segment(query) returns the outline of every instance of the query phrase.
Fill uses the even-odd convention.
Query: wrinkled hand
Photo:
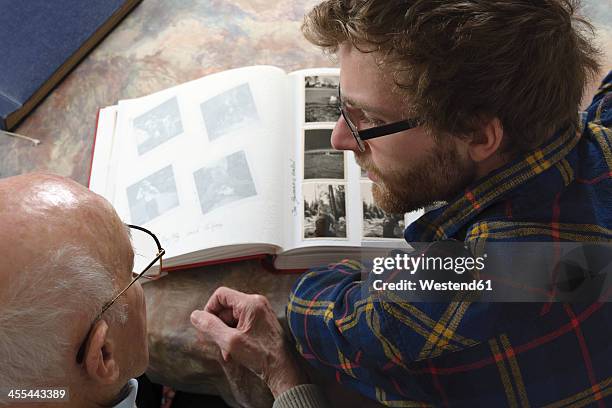
[[[204,337],[214,342],[220,348],[223,361],[237,363],[252,371],[267,384],[275,398],[288,389],[307,382],[305,375],[301,372],[285,339],[283,330],[267,299],[263,296],[246,294],[221,286],[215,291],[202,311],[196,310],[191,315],[191,322],[199,332],[199,337]]]

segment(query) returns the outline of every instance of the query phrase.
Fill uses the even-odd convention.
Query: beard
[[[434,148],[416,162],[410,163],[404,163],[384,172],[375,166],[368,151],[369,147],[363,153],[355,152],[356,161],[363,169],[375,175],[378,180],[372,185],[372,192],[375,203],[385,212],[393,214],[410,212],[433,204],[437,202],[450,200],[475,180],[475,164],[468,159],[462,159],[453,142],[443,142],[436,140]]]

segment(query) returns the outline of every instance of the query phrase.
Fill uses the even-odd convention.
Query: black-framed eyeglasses
[[[358,147],[361,152],[365,152],[365,146],[364,141],[396,133],[414,128],[420,125],[419,121],[415,119],[404,120],[365,129],[359,130],[351,118],[344,105],[341,94],[340,86],[338,86],[338,106],[342,116],[347,124],[352,134],[356,141]]]
[[[124,224],[129,228],[144,232],[153,239],[157,248],[157,253],[152,261],[139,273],[132,273],[132,280],[125,288],[117,293],[109,302],[105,303],[101,310],[92,322],[85,338],[81,344],[77,353],[76,360],[79,365],[83,363],[86,345],[95,324],[100,320],[102,316],[116,301],[120,296],[124,293],[139,279],[155,264],[159,261],[159,271],[162,272],[162,258],[166,251],[161,246],[160,242],[156,236],[152,232],[145,228],[139,226],[128,224]]]

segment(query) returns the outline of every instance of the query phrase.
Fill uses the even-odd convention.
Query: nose
[[[359,149],[356,141],[348,125],[344,119],[342,115],[341,115],[336,123],[331,136],[331,144],[334,149],[339,150],[349,150],[357,152]]]

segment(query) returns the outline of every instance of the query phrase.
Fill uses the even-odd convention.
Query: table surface
[[[302,68],[335,66],[330,59],[304,40],[299,31],[303,15],[319,0],[145,0],[67,77],[15,131],[41,140],[42,144],[36,147],[17,139],[0,136],[0,178],[36,170],[44,170],[70,177],[83,184],[87,185],[97,110],[102,107],[115,104],[118,100],[142,96],[212,73],[241,66],[265,64],[278,66],[288,72]],[[297,276],[271,275],[253,261],[176,272],[158,281],[145,284],[151,361],[148,373],[153,379],[185,390],[219,394],[231,400],[232,391],[226,381],[223,372],[214,360],[214,350],[200,350],[189,321],[191,311],[203,305],[216,287],[223,285],[245,291],[265,294],[282,319],[289,290]],[[603,50],[612,49],[612,0],[590,0],[585,2],[585,13],[591,17],[598,31],[598,42]],[[270,406],[270,400],[264,390],[253,386],[251,397],[262,406]],[[609,50],[603,60],[605,69],[612,68],[612,54]]]

